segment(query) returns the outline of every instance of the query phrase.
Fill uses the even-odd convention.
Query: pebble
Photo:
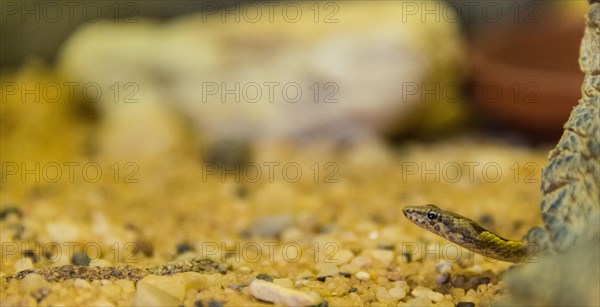
[[[396,299],[403,299],[405,296],[406,298],[406,292],[403,288],[399,287],[395,287],[388,290],[389,295],[393,298]]]
[[[125,279],[119,279],[115,281],[115,285],[119,286],[122,290],[122,291],[127,293],[131,293],[135,292],[135,285],[133,281]]]
[[[379,287],[376,292],[376,297],[379,302],[386,304],[390,303],[393,299],[388,292],[384,287]]]
[[[284,287],[273,283],[258,279],[254,279],[251,283],[248,288],[250,294],[257,299],[270,302],[276,304],[281,304],[289,306],[313,306],[319,304],[321,300],[317,300],[309,294],[301,291]]]
[[[253,234],[259,237],[268,238],[274,238],[279,236],[285,229],[289,227],[293,224],[294,220],[292,216],[288,214],[284,214],[282,215],[277,215],[262,217],[257,219],[252,223],[250,231]]]
[[[370,254],[372,258],[381,262],[386,265],[392,264],[391,263],[394,258],[394,252],[390,250],[372,250],[371,249]]]
[[[82,279],[78,278],[74,280],[73,285],[74,287],[79,288],[88,289],[92,289],[92,286],[89,281]]]
[[[75,252],[73,255],[71,260],[72,264],[76,265],[77,266],[89,266],[90,262],[90,259],[88,255],[82,252]]]
[[[356,256],[351,262],[351,264],[356,266],[360,268],[363,268],[371,265],[372,264],[372,260],[370,257],[362,256]]]
[[[18,272],[26,270],[30,270],[34,268],[32,259],[30,258],[25,258],[20,261],[16,261],[16,262],[14,265],[15,272]]]
[[[198,289],[203,288],[207,286],[207,279],[206,275],[196,272],[183,272],[173,275],[173,279],[174,278],[180,281],[183,285],[186,291],[193,289]]]
[[[360,280],[369,280],[370,278],[370,274],[366,272],[362,271],[360,271],[355,274],[355,277]]]
[[[349,250],[345,249],[341,249],[335,254],[334,259],[335,259],[337,264],[339,265],[349,263],[354,257],[355,256],[353,252]]]
[[[38,274],[33,273],[25,276],[19,283],[19,291],[23,293],[28,293],[30,294],[37,291],[42,288],[49,288],[50,284],[45,278]]]
[[[445,260],[440,260],[436,265],[436,268],[440,274],[445,274],[450,272],[453,264]]]
[[[181,304],[181,301],[174,297],[164,292],[153,286],[148,284],[138,285],[133,301],[133,306],[177,306]]]
[[[137,288],[134,300],[134,306],[144,306],[148,305],[153,306],[180,305],[183,300],[185,293],[185,286],[180,278],[174,278],[170,276],[165,276],[149,275],[141,279],[137,284]]]
[[[89,265],[93,267],[107,267],[112,266],[112,263],[110,261],[103,259],[96,259],[92,261],[91,260]]]
[[[422,286],[418,286],[412,290],[411,294],[416,297],[419,297],[426,298],[435,302],[438,302],[443,300],[444,298],[443,294],[434,291],[428,288]]]
[[[460,302],[456,304],[456,307],[473,307],[476,305],[472,302]]]
[[[76,225],[69,222],[57,222],[53,223],[46,224],[46,231],[51,240],[54,241],[62,242],[77,241],[79,233],[79,229]]]

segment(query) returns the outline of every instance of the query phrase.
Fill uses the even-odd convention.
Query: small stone
[[[462,288],[453,288],[449,291],[451,296],[455,299],[459,299],[465,296],[465,290]]]
[[[30,258],[25,258],[21,260],[16,262],[15,261],[14,268],[16,272],[18,272],[28,270],[30,270],[34,268],[32,259]]]
[[[178,255],[188,252],[194,251],[194,249],[190,244],[183,242],[185,243],[179,243],[176,247],[176,254]]]
[[[145,284],[141,285],[138,284],[137,290],[133,300],[133,306],[177,306],[181,304],[181,301],[154,286],[149,284]]]
[[[265,238],[275,238],[279,236],[285,229],[293,225],[294,221],[293,217],[288,214],[279,215],[267,216],[256,219],[252,224],[250,232],[254,235]]]
[[[99,259],[91,261],[89,265],[93,267],[108,267],[112,266],[112,263],[110,261],[103,259]]]
[[[392,298],[388,292],[384,287],[379,287],[376,292],[376,296],[378,301],[382,303],[389,303],[392,299]]]
[[[362,256],[356,256],[350,263],[360,268],[363,268],[371,265],[372,264],[372,260],[370,257]]]
[[[162,305],[179,305],[183,300],[185,293],[185,287],[183,283],[180,279],[169,276],[148,275],[142,279],[137,283],[137,290],[134,299],[134,305],[138,306],[149,305],[153,306]]]
[[[48,235],[52,241],[65,242],[70,242],[77,241],[79,234],[79,229],[76,225],[69,222],[56,222],[54,223],[50,223],[46,225],[46,231]]]
[[[338,266],[339,265],[349,263],[354,257],[355,256],[353,252],[349,250],[343,249],[341,249],[333,256],[334,260]]]
[[[92,289],[92,285],[88,281],[83,279],[78,278],[74,280],[73,285],[74,287],[79,288],[88,289]]]
[[[103,286],[100,288],[102,295],[103,293],[106,297],[115,299],[116,298],[120,297],[121,295],[122,290],[121,289],[119,286],[113,284],[110,284],[108,285]]]
[[[348,292],[351,293],[357,292],[359,290],[357,288],[353,287],[351,288],[350,288]]]
[[[17,207],[12,206],[8,206],[0,210],[0,220],[4,220],[6,218],[10,215],[14,214],[15,215],[19,218],[22,218],[23,214],[21,210]]]
[[[88,266],[90,263],[90,259],[88,255],[82,252],[75,252],[73,255],[71,260],[72,264],[76,265],[77,266]]]
[[[313,306],[321,302],[317,300],[309,294],[295,289],[290,289],[273,283],[258,279],[254,279],[251,283],[248,288],[250,294],[257,299],[278,304],[283,304],[289,306]]]
[[[476,305],[472,302],[458,302],[456,305],[456,307],[473,307]]]
[[[394,252],[389,250],[371,250],[370,253],[373,259],[377,260],[381,262],[386,265],[392,264],[391,263],[394,258]]]
[[[439,274],[435,277],[437,285],[438,284],[443,284],[447,282],[449,278],[449,275],[447,274]]]
[[[353,275],[347,272],[340,272],[339,274],[344,277],[347,278],[349,278]]]
[[[39,259],[38,258],[38,257],[33,250],[24,250],[22,253],[23,257],[31,259],[32,264],[33,263],[37,263]]]
[[[181,282],[185,288],[185,292],[191,289],[198,289],[202,288],[206,286],[206,279],[207,279],[205,275],[197,272],[185,272],[181,273],[178,273],[172,276]]]
[[[270,275],[262,273],[256,276],[256,279],[264,280],[269,282],[273,282],[273,278]]]
[[[406,298],[406,292],[403,288],[397,287],[395,287],[388,290],[388,292],[392,298],[397,299],[403,299],[405,296]]]
[[[426,298],[435,302],[438,302],[444,299],[444,298],[443,294],[434,291],[428,288],[422,286],[418,286],[412,290],[411,294],[416,297],[421,297]]]
[[[360,271],[355,274],[355,277],[360,280],[369,280],[370,278],[370,274],[366,272],[362,271]]]
[[[327,277],[332,277],[330,276],[319,276],[314,279],[320,282],[325,282]]]
[[[40,289],[45,288],[49,288],[50,284],[45,278],[38,274],[33,273],[25,276],[19,283],[19,292],[24,293],[31,294],[38,291]]]
[[[440,260],[436,265],[436,269],[437,269],[439,273],[443,274],[448,273],[450,272],[453,264],[445,260]]]

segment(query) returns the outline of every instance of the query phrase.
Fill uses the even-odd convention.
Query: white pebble
[[[74,280],[73,285],[74,287],[78,288],[91,289],[92,287],[90,283],[86,280],[78,278]]]
[[[309,294],[295,289],[291,289],[269,282],[262,280],[256,279],[251,282],[248,288],[249,293],[254,297],[260,300],[271,302],[275,304],[281,304],[289,306],[312,306],[320,303],[316,298]]]
[[[363,268],[371,265],[372,264],[372,260],[370,257],[362,256],[356,256],[351,262],[351,264],[356,266],[360,268]]]
[[[149,305],[153,306],[162,305],[179,305],[183,300],[185,293],[185,287],[183,283],[180,279],[169,276],[164,276],[148,275],[137,283],[137,290],[134,299],[134,305],[139,306]]]
[[[56,222],[54,223],[50,223],[46,225],[46,231],[51,240],[60,242],[75,241],[78,239],[79,231],[79,227],[69,222]]]
[[[440,260],[436,265],[436,269],[437,269],[439,273],[444,274],[450,272],[453,264],[445,260]]]
[[[370,278],[370,274],[366,272],[362,271],[360,271],[355,274],[355,277],[360,280],[369,280]]]
[[[392,300],[392,298],[388,292],[384,287],[379,287],[376,293],[377,300],[382,303],[387,303]]]
[[[391,263],[394,258],[394,252],[389,250],[372,250],[370,253],[373,259],[377,260],[381,262],[386,265],[392,264]]]
[[[388,290],[388,292],[392,298],[397,299],[403,299],[405,296],[406,298],[406,292],[403,288],[397,287],[395,287]]]
[[[352,251],[344,249],[342,249],[336,253],[333,257],[337,264],[338,265],[340,265],[345,264],[349,262],[354,258],[354,254]]]
[[[421,286],[417,286],[416,288],[412,290],[411,294],[416,297],[419,297],[426,298],[435,302],[438,302],[444,299],[444,298],[443,294],[434,291],[428,288]]]
[[[19,283],[19,291],[23,293],[31,293],[36,291],[42,288],[49,288],[50,284],[46,280],[45,278],[38,274],[33,274],[33,273],[25,276]]]
[[[25,258],[24,260],[18,261],[14,264],[14,268],[16,272],[19,272],[25,270],[29,270],[34,268],[33,265],[32,260],[29,258]]]

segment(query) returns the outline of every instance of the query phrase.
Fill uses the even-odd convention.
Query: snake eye
[[[429,212],[428,214],[427,212],[427,217],[432,220],[436,219],[438,215],[436,214],[438,213],[433,212]]]

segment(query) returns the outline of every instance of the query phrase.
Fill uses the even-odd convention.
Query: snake
[[[436,234],[471,251],[475,252],[494,259],[510,262],[523,262],[533,256],[537,250],[537,246],[529,242],[506,239],[486,229],[474,221],[468,218],[448,210],[444,210],[432,204],[421,206],[407,206],[403,208],[403,212],[407,219],[415,224]]]
[[[564,132],[557,144],[549,154],[549,162],[542,172],[541,183],[542,200],[540,208],[543,224],[530,229],[522,240],[508,240],[484,228],[472,220],[453,212],[441,209],[434,205],[408,206],[403,208],[404,214],[411,222],[467,249],[491,258],[509,262],[535,262],[535,254],[543,257],[554,253],[561,254],[577,248],[585,253],[598,248],[600,240],[600,61],[598,57],[600,50],[600,5],[599,1],[590,1],[591,5],[586,16],[586,30],[581,44],[579,61],[581,70],[585,75],[581,90],[582,97],[572,111],[570,117],[564,125]]]

